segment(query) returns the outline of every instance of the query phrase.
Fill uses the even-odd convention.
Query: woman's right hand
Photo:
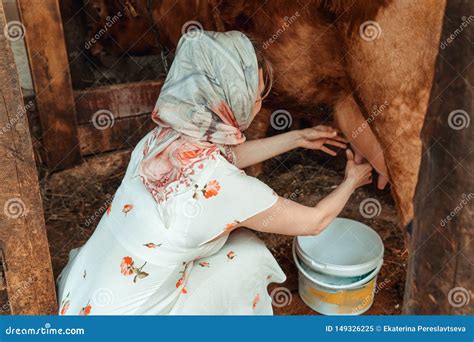
[[[357,164],[354,159],[354,154],[351,149],[346,149],[347,161],[345,171],[345,181],[350,183],[354,190],[357,188],[372,182],[372,166],[368,163]]]

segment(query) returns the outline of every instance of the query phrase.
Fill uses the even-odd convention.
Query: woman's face
[[[252,119],[254,118],[261,109],[262,105],[262,93],[264,89],[265,84],[264,86],[263,70],[260,68],[258,72],[259,76],[259,82],[258,89],[257,98],[254,105],[253,111],[253,115]]]

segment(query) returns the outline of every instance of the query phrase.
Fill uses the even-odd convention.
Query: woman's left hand
[[[339,131],[329,126],[320,125],[314,127],[300,130],[296,131],[297,135],[298,142],[298,146],[304,148],[320,150],[332,156],[336,156],[337,152],[327,147],[326,145],[331,145],[340,148],[345,149],[347,146],[347,140],[343,137],[341,135]]]

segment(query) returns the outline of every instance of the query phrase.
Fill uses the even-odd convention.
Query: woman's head
[[[245,141],[245,137],[242,133],[249,125],[260,108],[262,99],[266,94],[265,88],[271,83],[266,63],[259,54],[259,48],[254,49],[251,41],[242,33],[235,31],[222,33],[201,31],[184,34],[178,45],[175,58],[165,82],[152,115],[153,120],[160,126],[153,138],[154,143],[147,146],[146,156],[139,168],[139,173],[143,182],[158,202],[166,200],[168,195],[165,189],[170,183],[178,180],[190,182],[194,173],[182,171],[190,164],[213,157],[220,152],[216,145],[236,145]],[[223,153],[233,162],[232,153]],[[221,146],[221,151],[230,151],[226,146]]]
[[[271,83],[271,71],[257,44],[255,48],[251,41],[243,34],[237,31],[233,31],[221,33],[215,32],[200,31],[185,34],[179,42],[175,58],[156,105],[153,118],[161,126],[170,127],[181,133],[200,140],[206,140],[214,143],[231,145],[243,142],[245,138],[241,132],[247,128],[260,108],[262,99],[267,93],[266,89]]]

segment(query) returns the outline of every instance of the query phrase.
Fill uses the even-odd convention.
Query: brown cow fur
[[[388,102],[388,107],[377,116],[372,126],[384,150],[392,184],[392,189],[403,223],[406,224],[413,216],[412,198],[414,194],[421,157],[421,145],[420,134],[427,108],[437,54],[445,4],[445,0],[426,0],[422,1],[395,1],[379,12],[375,18],[382,31],[381,38],[367,42],[350,35],[345,35],[347,70],[355,84],[360,84],[356,91],[366,110]]]

